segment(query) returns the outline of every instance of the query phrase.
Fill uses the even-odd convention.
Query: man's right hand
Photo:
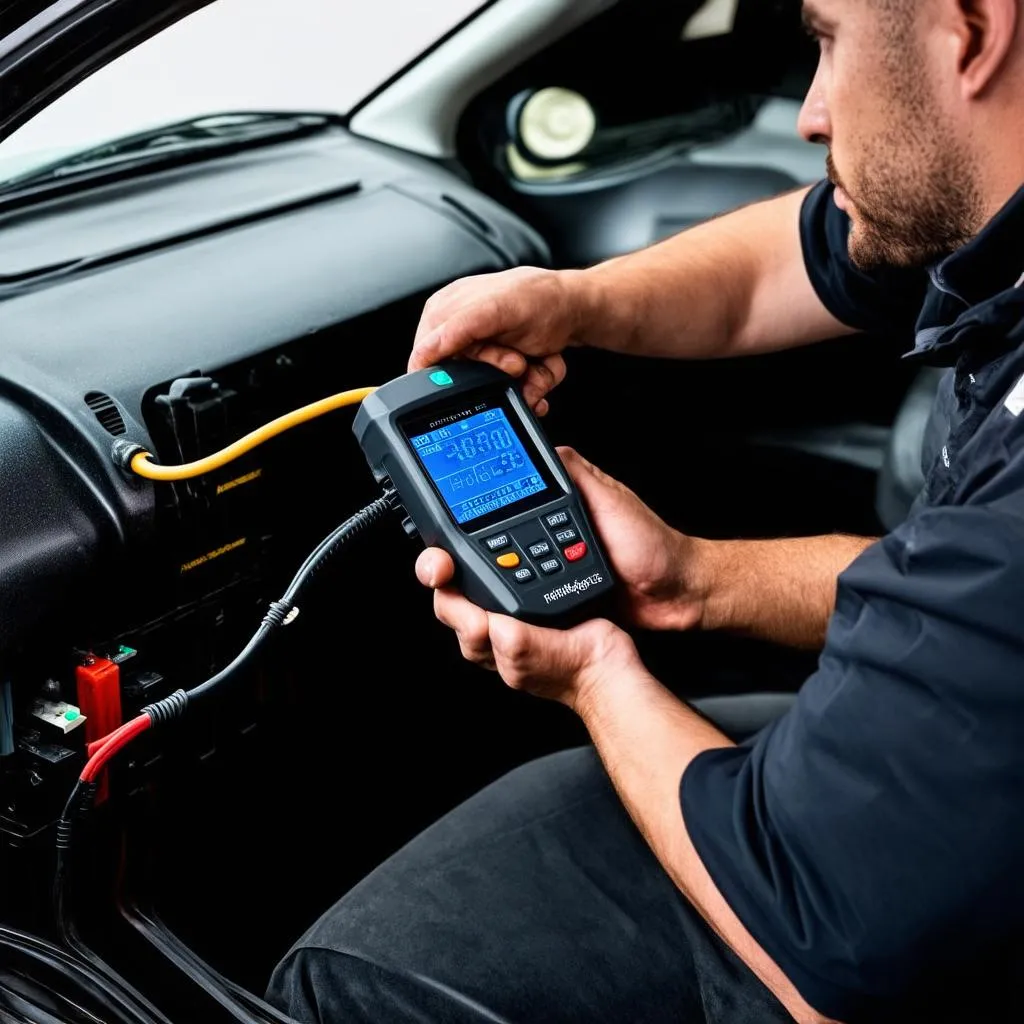
[[[689,630],[700,626],[707,594],[701,572],[702,560],[709,543],[684,536],[667,525],[626,486],[602,472],[570,448],[557,449],[563,463],[579,489],[619,583],[623,618],[642,628],[654,630]],[[417,575],[421,583],[436,590],[435,610],[442,623],[461,623],[460,642],[466,657],[485,664],[489,656],[487,614],[469,612],[464,598],[447,588],[454,575],[454,564],[447,552],[428,548],[417,561]]]
[[[566,367],[561,353],[569,346],[580,344],[585,314],[578,274],[529,267],[461,279],[437,292],[427,301],[418,329],[408,366],[410,373],[457,356],[485,361],[516,377],[524,377],[523,396],[540,416],[547,412],[546,395],[565,378]]]

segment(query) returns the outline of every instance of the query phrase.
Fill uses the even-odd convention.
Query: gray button
[[[490,551],[498,551],[510,546],[510,539],[507,533],[486,539],[486,545]]]
[[[567,524],[570,520],[568,511],[562,511],[546,516],[546,524],[551,528],[555,528]]]
[[[534,573],[529,567],[522,567],[515,572],[514,575],[517,582],[521,584],[526,583],[534,579]]]
[[[573,529],[567,529],[555,533],[556,541],[562,546],[574,543],[579,540],[579,534]]]
[[[530,555],[535,558],[539,558],[547,555],[551,553],[551,548],[549,543],[545,541],[531,545],[529,548]]]
[[[561,571],[562,566],[559,560],[555,558],[553,558],[540,563],[540,569],[546,574],[553,574]]]

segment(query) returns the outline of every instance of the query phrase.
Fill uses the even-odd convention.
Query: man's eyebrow
[[[802,5],[801,18],[804,27],[809,33],[814,34],[827,33],[834,29],[834,24],[827,19],[813,4],[806,2]]]

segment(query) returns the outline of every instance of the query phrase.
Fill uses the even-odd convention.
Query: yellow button
[[[520,557],[515,553],[510,553],[497,557],[497,563],[500,567],[508,569],[516,569],[520,564]]]

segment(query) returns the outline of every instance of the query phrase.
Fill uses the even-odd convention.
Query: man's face
[[[958,248],[975,235],[983,224],[983,206],[977,183],[977,170],[969,148],[969,130],[950,105],[951,84],[942,82],[942,66],[929,52],[927,0],[805,0],[804,20],[821,45],[820,65],[801,114],[800,129],[805,138],[829,145],[828,175],[836,186],[836,202],[852,218],[849,252],[854,263],[865,269],[884,265],[909,267],[930,264]]]

